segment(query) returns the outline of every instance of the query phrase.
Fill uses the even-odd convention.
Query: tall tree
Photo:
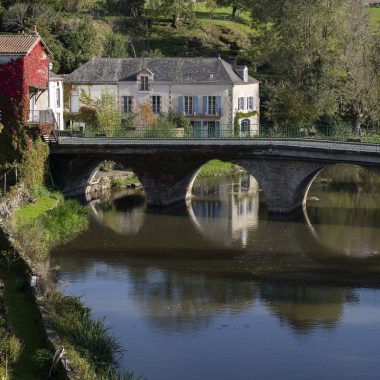
[[[334,90],[334,63],[336,59],[336,48],[338,37],[337,33],[342,1],[318,0],[273,0],[267,9],[264,0],[254,0],[252,14],[254,18],[254,22],[265,30],[266,34],[262,34],[259,42],[264,39],[269,43],[261,52],[262,64],[266,66],[267,72],[272,77],[271,84],[271,96],[268,100],[267,116],[274,122],[283,123],[287,122],[307,124],[312,124],[324,115],[334,113],[337,105],[336,94]],[[268,38],[268,32],[272,37]]]
[[[379,119],[378,111],[380,107],[380,38],[379,34],[374,32],[370,25],[368,14],[362,3],[358,0],[349,0],[345,6],[344,11],[345,17],[342,21],[343,31],[341,44],[341,58],[338,62],[338,68],[342,73],[339,91],[345,110],[351,118],[354,129],[356,133],[360,136],[363,122],[373,122]]]

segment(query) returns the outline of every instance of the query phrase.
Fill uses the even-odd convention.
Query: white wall
[[[259,91],[259,84],[242,84],[238,85],[220,84],[178,84],[160,83],[154,82],[150,82],[150,91],[139,91],[138,87],[138,83],[125,82],[121,82],[114,84],[74,85],[71,97],[71,112],[78,112],[81,105],[79,101],[80,94],[82,89],[86,91],[93,100],[100,98],[102,92],[106,90],[114,94],[119,101],[121,110],[123,110],[123,96],[133,96],[133,107],[134,111],[138,110],[138,107],[144,104],[152,104],[151,96],[161,96],[161,112],[166,113],[170,108],[178,112],[179,106],[179,96],[198,96],[198,108],[199,120],[207,120],[203,106],[203,96],[220,96],[222,103],[222,117],[212,118],[219,121],[223,125],[229,125],[233,128],[234,115],[238,111],[238,97],[244,97],[246,102],[248,97],[254,97],[255,110],[259,111],[260,104]],[[251,124],[251,133],[254,134],[258,131],[259,120],[259,116],[252,116],[248,118]],[[248,112],[252,110],[245,109],[241,112]],[[196,115],[191,118],[196,120]]]
[[[233,104],[232,106],[234,115],[237,112],[250,112],[253,110],[247,108],[247,97],[254,97],[254,110],[259,112],[260,108],[259,86],[258,82],[253,84],[247,84],[235,85],[233,88]],[[251,126],[251,134],[255,134],[258,133],[259,123],[259,115],[249,117],[245,118],[250,120]],[[245,110],[239,110],[238,101],[239,97],[244,97],[245,101]],[[244,118],[239,120],[242,121]]]
[[[54,114],[60,130],[64,130],[64,123],[63,114],[64,110],[63,85],[63,80],[51,80],[49,84],[50,103],[50,107]],[[57,91],[60,91],[58,96]]]

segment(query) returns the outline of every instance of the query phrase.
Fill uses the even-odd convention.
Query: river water
[[[193,190],[193,198],[187,205],[162,211],[146,209],[144,197],[136,193],[117,192],[108,200],[97,200],[90,203],[90,228],[71,242],[56,249],[52,255],[51,266],[59,266],[58,284],[67,294],[80,295],[96,317],[106,317],[110,327],[126,351],[120,361],[121,368],[133,370],[151,380],[312,379],[378,379],[380,371],[380,291],[377,287],[380,282],[380,179],[354,168],[339,167],[322,175],[311,187],[306,212],[286,218],[274,218],[266,214],[265,197],[254,178],[242,173],[226,178],[196,180]]]

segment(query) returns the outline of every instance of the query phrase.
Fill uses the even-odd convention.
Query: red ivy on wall
[[[48,85],[48,74],[49,60],[41,44],[37,44],[29,55],[11,61],[0,66],[0,109],[2,113],[2,123],[5,125],[4,132],[10,140],[13,148],[20,151],[24,147],[29,146],[26,126],[28,117],[30,92],[28,87],[33,87],[39,89],[46,89]]]

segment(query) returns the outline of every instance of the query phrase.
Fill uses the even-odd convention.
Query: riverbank
[[[11,370],[15,379],[46,379],[53,366],[53,379],[65,378],[85,380],[100,379],[118,379],[117,360],[120,353],[118,344],[115,338],[109,331],[104,320],[95,320],[91,318],[91,309],[84,306],[79,298],[66,296],[56,290],[51,280],[51,274],[47,262],[50,249],[54,246],[71,239],[86,228],[88,223],[88,209],[73,200],[64,200],[61,194],[51,192],[44,188],[36,189],[29,193],[24,187],[20,186],[7,195],[0,203],[1,217],[1,227],[9,238],[3,238],[5,250],[1,252],[2,263],[7,263],[10,267],[1,265],[0,274],[4,279],[4,302],[10,318],[10,325],[24,348],[19,358],[15,360]],[[65,366],[71,370],[63,376],[60,372],[58,363],[53,361],[53,354],[64,349]],[[32,276],[36,276],[37,282],[33,288],[29,286]],[[128,379],[136,379],[132,373],[121,375]],[[18,296],[18,282],[22,291]],[[19,267],[24,267],[20,274]]]

